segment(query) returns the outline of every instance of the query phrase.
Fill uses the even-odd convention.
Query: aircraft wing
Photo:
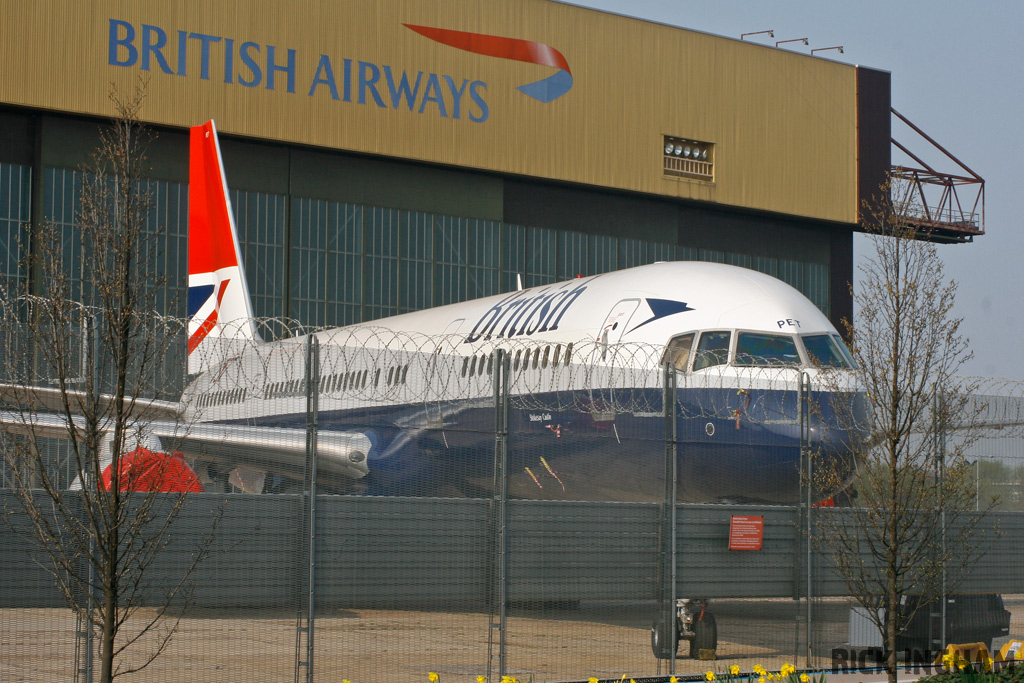
[[[69,426],[67,421],[63,416],[52,413],[21,413],[8,410],[0,411],[0,428],[8,434],[21,435],[28,435],[33,434],[39,437],[65,439],[69,438]],[[74,421],[77,428],[82,429],[85,425],[84,420],[79,416],[75,416]]]
[[[193,424],[155,422],[150,425],[153,435],[158,437],[165,446],[201,461],[216,462],[233,467],[240,466],[259,471],[272,471],[301,479],[306,462],[307,430],[240,425],[201,423]],[[317,437],[318,473],[354,479],[360,478],[368,474],[367,455],[372,445],[369,438],[361,432],[318,431]]]
[[[145,425],[146,434],[159,438],[162,451],[178,451],[192,459],[217,463],[229,469],[240,467],[262,471],[270,471],[301,479],[306,461],[306,430],[223,424],[199,423],[189,424],[178,419],[183,412],[182,403],[136,398],[131,408],[133,425]],[[74,415],[72,419],[79,430],[85,427],[79,408],[87,398],[85,392],[77,391],[62,392],[55,388],[0,384],[0,405],[17,408],[0,411],[0,428],[7,433],[64,439],[70,438],[70,426],[64,413],[65,401]],[[317,438],[318,470],[324,475],[358,479],[368,474],[367,455],[372,444],[364,433],[320,431]],[[99,402],[112,403],[115,399],[108,395],[100,395]],[[130,398],[124,400],[127,409]]]
[[[37,412],[42,411],[59,412],[64,410],[66,400],[73,413],[79,413],[77,406],[83,405],[87,399],[86,392],[75,390],[62,391],[58,388],[0,384],[0,405],[11,406],[19,406],[26,411]],[[132,415],[140,420],[174,419],[183,412],[183,405],[177,402],[125,397],[121,400],[126,409],[131,407]],[[102,394],[96,398],[102,404],[112,404],[116,400],[112,395]]]

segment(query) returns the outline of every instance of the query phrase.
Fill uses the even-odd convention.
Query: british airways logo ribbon
[[[448,46],[481,55],[513,60],[557,68],[556,73],[539,81],[518,86],[518,90],[530,97],[544,103],[548,103],[567,93],[573,87],[573,79],[567,60],[557,49],[542,43],[520,39],[408,24],[402,24],[408,28],[430,39]]]

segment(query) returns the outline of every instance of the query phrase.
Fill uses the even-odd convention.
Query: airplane
[[[735,266],[704,262],[663,262],[544,285],[315,333],[320,349],[318,476],[330,491],[379,495],[486,495],[491,486],[494,445],[494,360],[499,349],[508,355],[511,385],[509,491],[514,497],[659,501],[663,497],[665,421],[660,385],[662,361],[672,362],[676,376],[678,479],[681,500],[795,503],[800,495],[800,427],[797,392],[802,373],[812,381],[824,367],[847,374],[854,366],[849,352],[825,315],[796,289],[769,275]],[[215,127],[212,121],[191,129],[189,260],[189,374],[196,376],[182,395],[183,423],[190,426],[179,447],[186,455],[244,475],[248,490],[262,490],[267,481],[300,478],[305,445],[304,336],[264,343],[255,325]],[[812,419],[808,445],[823,458],[844,460],[856,429],[828,423],[828,396],[822,414]]]
[[[826,369],[848,376],[853,395],[852,357],[826,316],[798,290],[767,274],[721,263],[680,261],[658,263],[543,285],[315,333],[320,355],[317,446],[318,485],[324,491],[345,494],[473,497],[489,495],[493,485],[495,364],[499,350],[508,357],[509,410],[508,491],[514,498],[659,501],[664,497],[666,423],[662,391],[662,362],[672,363],[675,385],[678,492],[680,501],[795,503],[801,495],[801,430],[798,388]],[[306,336],[262,341],[253,313],[215,125],[211,120],[190,130],[188,383],[179,402],[140,401],[145,427],[132,446],[140,462],[170,459],[184,490],[290,491],[303,481],[307,447]],[[850,464],[850,440],[864,437],[855,427],[831,423],[830,396],[816,392],[821,411],[809,416],[805,442],[821,460]],[[40,412],[32,417],[31,429],[44,436],[67,436],[67,425]],[[42,389],[31,396],[43,410],[60,405],[59,391]],[[9,432],[26,431],[9,415],[2,420]],[[816,491],[824,499],[836,491]],[[161,486],[175,491],[175,480]]]

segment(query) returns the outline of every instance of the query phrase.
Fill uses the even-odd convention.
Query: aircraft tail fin
[[[192,127],[190,140],[188,302],[188,373],[193,374],[205,371],[230,348],[260,340],[254,321],[251,301],[245,277],[240,249],[215,125],[212,120],[200,126]]]

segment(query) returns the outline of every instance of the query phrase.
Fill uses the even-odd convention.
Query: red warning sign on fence
[[[761,550],[763,539],[763,516],[732,515],[730,525],[729,550]]]

